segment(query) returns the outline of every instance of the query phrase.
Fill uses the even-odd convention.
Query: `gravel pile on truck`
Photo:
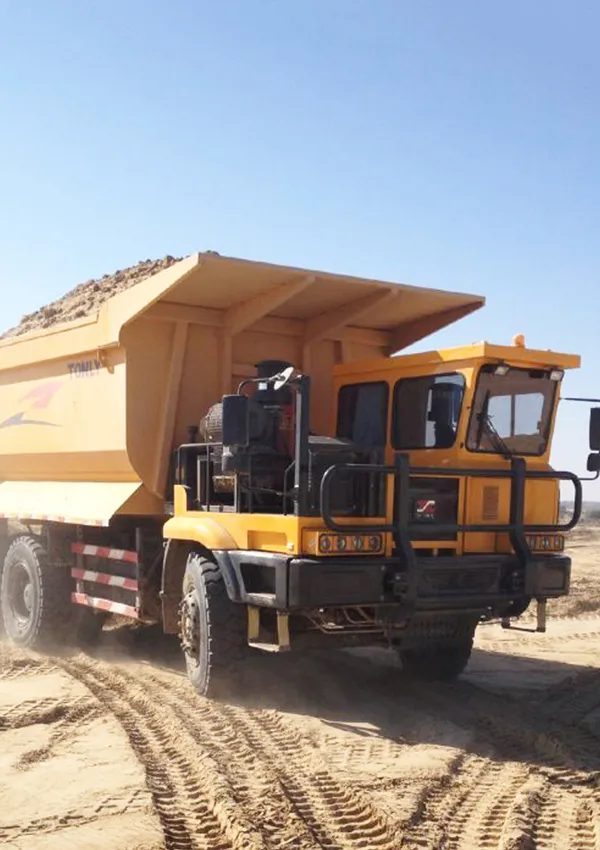
[[[181,259],[167,254],[162,260],[143,260],[135,265],[80,284],[60,298],[23,317],[19,325],[1,334],[0,339],[14,338],[28,333],[47,329],[60,324],[86,317],[98,311],[101,305],[113,296],[143,282],[161,271],[170,267]]]

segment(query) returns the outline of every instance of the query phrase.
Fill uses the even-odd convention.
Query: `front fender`
[[[163,530],[164,539],[195,542],[210,551],[219,550],[225,551],[239,548],[233,536],[214,519],[201,517],[173,517],[165,523]]]
[[[237,544],[229,532],[212,519],[206,518],[174,517],[163,526],[163,536],[167,541],[163,564],[161,596],[162,600],[163,628],[166,633],[177,634],[179,627],[179,604],[181,600],[183,578],[188,557],[193,550],[204,551],[208,557],[212,555],[218,563],[222,573],[228,595],[232,601],[241,601],[240,581],[228,555],[228,550],[237,549]]]

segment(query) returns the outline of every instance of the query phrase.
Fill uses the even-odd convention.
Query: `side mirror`
[[[596,452],[600,451],[600,408],[592,408],[590,411],[589,440],[589,447],[591,451]]]
[[[587,463],[587,471],[593,473],[600,473],[600,453],[592,453],[588,456]]]
[[[222,397],[222,439],[223,445],[228,446],[246,447],[249,443],[249,400],[247,396],[243,395],[226,395]]]

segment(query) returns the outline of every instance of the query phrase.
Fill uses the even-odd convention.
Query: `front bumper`
[[[569,594],[571,559],[563,554],[532,555],[525,568],[515,556],[487,555],[444,557],[417,557],[415,568],[409,569],[397,558],[372,557],[322,558],[295,558],[260,552],[229,551],[216,553],[221,564],[230,597],[236,601],[285,610],[346,606],[368,606],[386,604],[407,604],[416,610],[493,608],[534,598],[553,598]]]

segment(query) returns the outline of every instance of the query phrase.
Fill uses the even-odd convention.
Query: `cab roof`
[[[486,341],[471,345],[440,350],[434,350],[422,353],[396,356],[367,362],[343,364],[334,367],[334,373],[341,376],[351,374],[367,373],[377,371],[396,371],[407,367],[436,366],[442,364],[455,365],[473,363],[505,362],[511,365],[535,368],[548,368],[572,369],[581,367],[581,359],[579,355],[532,349],[527,348],[523,345],[504,346],[491,344]]]

